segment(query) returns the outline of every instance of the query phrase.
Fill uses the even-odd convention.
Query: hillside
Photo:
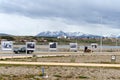
[[[12,35],[4,33],[0,33],[0,36],[12,36]]]

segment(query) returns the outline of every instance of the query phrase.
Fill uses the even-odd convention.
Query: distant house
[[[66,39],[68,37],[66,36],[62,35],[64,36],[59,36],[56,38],[61,39]]]

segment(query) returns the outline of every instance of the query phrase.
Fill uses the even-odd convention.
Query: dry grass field
[[[82,54],[78,55],[80,54],[77,54],[73,55],[75,54],[71,55],[71,54],[67,56],[61,56],[63,55],[59,56],[49,56],[37,57],[37,56],[25,58],[16,58],[8,59],[10,58],[5,59],[1,59],[1,60],[8,61],[18,61],[33,62],[54,62],[69,63],[113,63],[111,60],[112,55],[108,54],[107,56],[107,54],[103,55],[95,54],[94,53],[92,54],[90,53],[88,54],[84,55],[86,54]],[[116,61],[113,62],[115,63],[120,63],[120,55],[116,55]],[[45,55],[49,55],[51,54],[47,54]]]
[[[0,65],[0,80],[120,80],[120,68],[112,68],[94,67],[73,67],[55,66],[28,66],[22,65],[24,66],[12,65]],[[55,62],[72,63],[81,63],[79,62],[86,63],[106,63],[112,64],[112,63],[116,64],[120,63],[120,56],[118,55],[116,55],[116,60],[115,62],[111,62],[111,55],[69,55],[71,56],[67,56],[49,57],[38,57],[24,58],[6,59],[4,60],[7,61],[16,61],[33,62]],[[43,78],[42,69],[43,67],[44,69],[45,75],[49,76],[47,77],[49,78]],[[4,61],[3,59],[2,61]]]

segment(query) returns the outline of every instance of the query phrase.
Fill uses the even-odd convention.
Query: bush
[[[37,58],[37,55],[33,54],[33,58]]]
[[[1,39],[7,39],[9,41],[14,41],[15,39],[11,36],[1,36]]]

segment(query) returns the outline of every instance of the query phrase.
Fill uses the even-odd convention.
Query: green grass
[[[90,77],[82,76],[77,77],[80,79],[88,79]]]

